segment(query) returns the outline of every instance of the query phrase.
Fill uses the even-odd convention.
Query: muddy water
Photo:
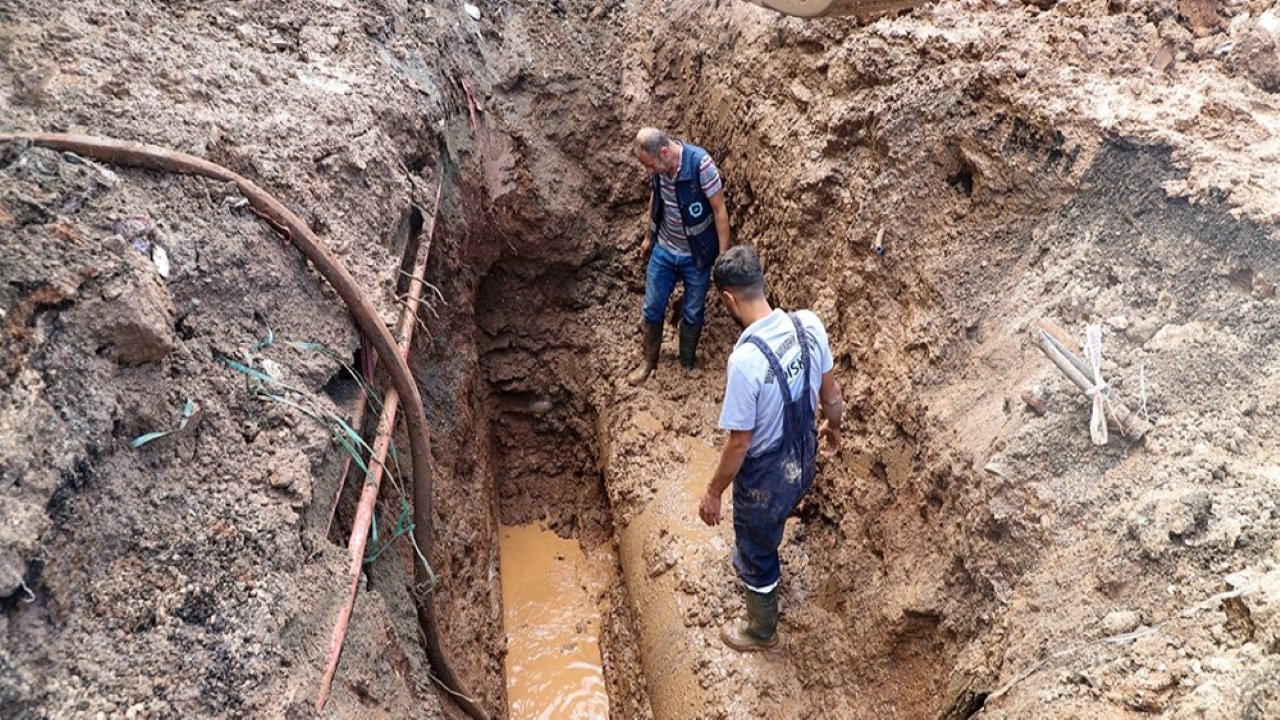
[[[614,580],[615,560],[604,547],[586,555],[576,540],[565,539],[538,525],[503,527],[499,535],[504,609],[504,624],[508,642],[506,665],[510,720],[585,720],[609,717],[608,702],[599,645],[600,599]]]

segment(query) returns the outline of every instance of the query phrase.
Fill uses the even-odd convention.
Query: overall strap
[[[776,355],[768,345],[761,339],[754,335],[750,335],[747,339],[760,350],[769,363],[773,373],[778,382],[782,394],[784,405],[790,404],[791,400],[789,385],[787,378]]]
[[[797,314],[793,312],[788,314],[794,326],[796,333],[802,356],[804,384],[803,385],[803,391],[807,399],[811,397],[809,390],[810,374],[810,353],[807,341],[807,334]],[[808,404],[810,410],[814,410],[811,399]]]
[[[790,404],[792,400],[788,381],[780,363],[780,359],[767,344],[757,336],[751,335],[747,339],[761,351],[770,365],[771,369],[778,380],[785,404]],[[806,332],[796,313],[787,313],[794,327],[801,354],[805,391],[808,387],[810,368],[811,364]]]

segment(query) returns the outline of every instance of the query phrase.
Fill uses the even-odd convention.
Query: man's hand
[[[700,503],[699,510],[700,517],[705,524],[709,526],[714,526],[718,524],[721,518],[721,498],[719,494],[712,494],[709,489],[704,495]]]
[[[646,231],[641,247],[641,254],[642,260],[647,261],[649,257],[652,247],[651,235]]]
[[[709,483],[699,506],[699,515],[703,522],[709,526],[716,526],[721,520],[721,495],[732,483],[740,469],[750,445],[752,437],[752,430],[731,430],[721,454],[716,470]]]
[[[821,434],[823,441],[823,446],[821,452],[824,456],[830,457],[838,454],[841,448],[841,431],[839,427],[834,427],[828,422],[824,422],[821,430]]]
[[[829,370],[823,374],[819,392],[824,420],[821,434],[824,440],[822,452],[823,456],[834,456],[839,452],[841,445],[841,436],[840,425],[844,408],[842,394],[839,384],[834,375],[834,370]]]

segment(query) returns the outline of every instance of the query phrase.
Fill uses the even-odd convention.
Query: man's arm
[[[708,200],[711,206],[718,239],[719,253],[722,254],[730,248],[730,233],[728,215],[723,190],[709,197]]]
[[[841,424],[844,406],[840,385],[834,376],[834,371],[828,371],[823,374],[819,392],[822,410],[825,420],[821,433],[826,442],[822,454],[830,456],[838,453],[841,446]]]
[[[752,431],[730,430],[716,470],[700,503],[699,514],[704,523],[713,526],[719,523],[721,515],[721,497],[724,491],[733,481],[741,467],[751,443]]]

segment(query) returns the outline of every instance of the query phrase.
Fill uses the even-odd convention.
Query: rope
[[[1100,446],[1108,444],[1108,432],[1106,418],[1108,414],[1110,394],[1108,384],[1102,379],[1101,366],[1102,331],[1100,325],[1086,325],[1084,352],[1092,375],[1093,387],[1085,390],[1086,396],[1092,400],[1093,405],[1090,423],[1090,432],[1093,443]]]

